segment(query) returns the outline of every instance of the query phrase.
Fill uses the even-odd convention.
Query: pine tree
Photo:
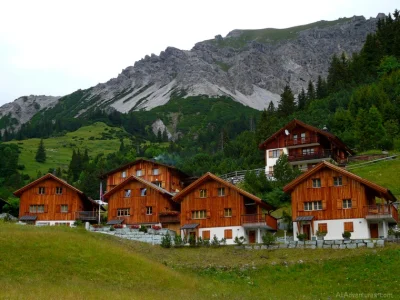
[[[163,132],[162,139],[164,142],[168,142],[169,139],[168,138],[167,129],[165,128]]]
[[[298,109],[301,110],[305,109],[307,100],[306,94],[304,89],[303,87],[301,91],[298,95]]]
[[[41,139],[36,153],[35,160],[40,163],[44,163],[46,160],[46,153],[43,141],[43,139]]]
[[[282,94],[281,93],[281,98],[279,103],[278,106],[278,115],[282,117],[285,117],[290,115],[296,111],[296,105],[293,93],[288,85],[286,85]]]
[[[316,98],[318,99],[322,99],[326,97],[327,96],[327,92],[326,81],[321,78],[323,77],[319,76],[318,75],[318,79],[316,89]]]
[[[312,101],[316,99],[316,96],[315,89],[314,85],[311,80],[310,80],[308,84],[307,93],[307,104],[311,103]]]

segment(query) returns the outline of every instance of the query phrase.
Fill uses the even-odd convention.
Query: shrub
[[[266,232],[262,237],[263,244],[267,246],[269,246],[275,244],[276,240],[276,239],[275,235],[270,232]]]
[[[166,248],[171,248],[172,243],[171,238],[171,237],[168,232],[167,234],[163,235],[161,239],[161,247]]]
[[[238,245],[239,246],[243,245],[246,240],[243,236],[238,237],[237,235],[234,240],[234,243]]]
[[[203,245],[203,239],[200,237],[199,237],[196,242],[196,246],[198,247]]]
[[[74,222],[74,226],[81,227],[79,226],[83,226],[83,224],[84,224],[82,220],[77,220]]]
[[[318,237],[322,237],[326,236],[327,232],[323,231],[318,231],[317,229],[316,234]]]
[[[109,228],[110,231],[115,231],[115,230],[114,226],[110,226],[110,230]]]
[[[203,239],[202,246],[206,247],[210,247],[210,243],[211,244],[209,239],[205,239],[204,241]]]
[[[141,232],[147,233],[148,230],[147,227],[143,226],[142,224],[139,229],[140,233]]]
[[[179,248],[183,246],[184,245],[184,241],[183,241],[181,236],[179,235],[175,235],[174,238],[174,246],[175,248]]]
[[[344,231],[344,233],[342,235],[343,238],[349,239],[351,236],[351,232],[347,231]]]
[[[194,236],[192,235],[190,235],[188,240],[189,244],[191,247],[195,247],[196,245],[196,240]]]
[[[297,234],[297,237],[299,241],[305,241],[305,240],[307,237],[307,235],[303,233],[304,234]]]

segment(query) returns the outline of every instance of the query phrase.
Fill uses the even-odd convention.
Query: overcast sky
[[[108,1],[70,0],[25,0],[0,0],[0,105],[24,95],[66,95],[80,88],[84,89],[117,76],[121,71],[146,55],[157,54],[169,46],[187,50],[191,49],[196,42],[213,38],[218,34],[224,36],[234,29],[286,28],[322,20],[330,20],[357,15],[363,15],[367,18],[374,17],[380,12],[388,13],[400,8],[399,2],[390,0],[294,0],[262,1],[248,0],[204,0],[200,1],[180,0],[127,1],[119,0]]]

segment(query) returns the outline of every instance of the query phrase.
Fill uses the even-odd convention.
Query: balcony
[[[379,205],[374,205],[364,206],[364,209],[363,207],[365,218],[368,220],[383,220],[387,221],[391,223],[397,223],[398,221],[398,212],[397,208],[393,205],[392,204],[386,205],[381,205],[377,204]]]
[[[330,158],[332,155],[332,154],[331,150],[320,150],[322,151],[318,151],[303,153],[295,154],[289,153],[289,154],[288,158],[289,162],[300,161],[317,160],[326,158]]]
[[[242,215],[242,223],[243,227],[248,228],[263,228],[273,230],[277,230],[277,219],[269,215],[265,214],[266,215],[260,214],[244,214],[246,215]]]
[[[162,223],[179,223],[180,221],[180,213],[176,211],[169,211],[167,212],[160,212],[159,215],[159,222]]]
[[[75,212],[75,220],[88,221],[94,220],[98,220],[98,212],[94,211],[79,211]]]
[[[287,147],[291,147],[302,146],[310,144],[319,144],[319,137],[316,135],[311,135],[307,137],[299,137],[295,139],[291,138],[285,139],[285,146]]]

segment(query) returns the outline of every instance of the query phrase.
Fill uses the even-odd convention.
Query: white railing
[[[265,173],[265,168],[259,168],[257,169],[236,171],[221,175],[220,178],[233,184],[236,184],[243,181],[245,176],[247,172],[255,172],[258,176],[261,172]],[[267,177],[270,175],[266,175]]]

